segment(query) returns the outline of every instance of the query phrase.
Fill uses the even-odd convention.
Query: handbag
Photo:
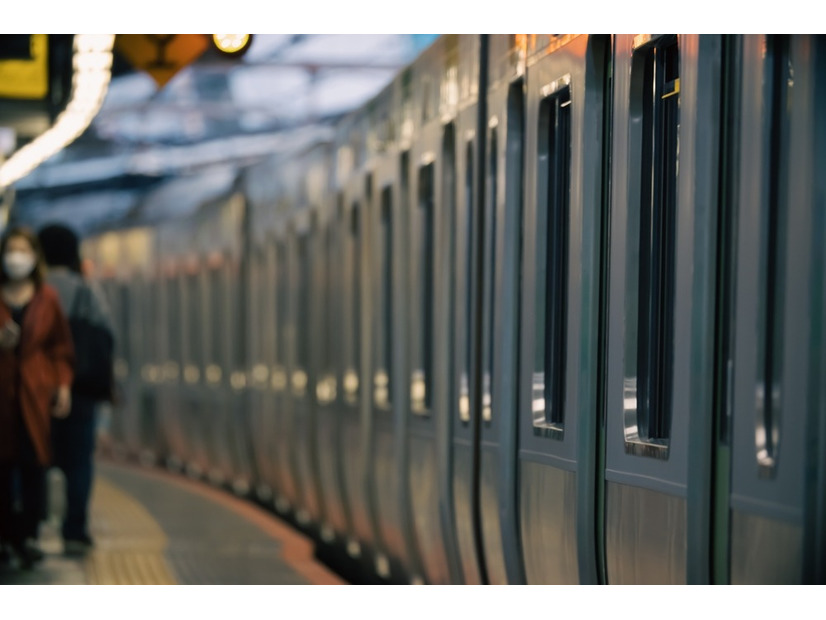
[[[68,317],[75,348],[75,375],[72,392],[98,400],[109,400],[113,399],[114,381],[113,363],[114,357],[114,339],[110,331],[105,327],[90,321],[92,302],[92,293],[89,287],[84,283],[79,286]]]

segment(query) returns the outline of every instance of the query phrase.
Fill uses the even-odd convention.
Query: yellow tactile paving
[[[163,531],[148,511],[134,499],[100,476],[95,485],[90,513],[90,528],[95,539],[95,548],[86,558],[84,567],[89,585],[171,585],[177,583],[174,573],[163,557],[168,541]]]

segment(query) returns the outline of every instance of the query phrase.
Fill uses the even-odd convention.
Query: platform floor
[[[90,531],[96,546],[83,558],[65,556],[59,534],[60,526],[62,483],[59,472],[50,471],[50,518],[42,525],[40,544],[46,555],[45,560],[30,571],[0,565],[0,584],[137,585],[189,584],[198,585],[258,585],[343,584],[343,580],[314,559],[311,541],[263,509],[210,486],[159,470],[98,461],[90,515]]]

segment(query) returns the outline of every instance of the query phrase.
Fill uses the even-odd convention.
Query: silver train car
[[[826,579],[826,177],[825,38],[805,35],[444,35],[371,101],[337,125],[333,139],[244,169],[230,193],[201,206],[195,217],[138,229],[105,231],[86,242],[119,325],[117,373],[124,394],[113,427],[121,451],[250,495],[314,537],[320,553],[357,581],[444,584],[686,584],[823,583]]]

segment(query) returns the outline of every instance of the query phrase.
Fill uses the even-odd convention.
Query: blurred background
[[[201,35],[208,43],[193,62],[186,64],[187,54],[169,47],[170,65],[183,64],[178,73],[146,72],[120,41],[115,48],[111,82],[100,109],[89,126],[75,141],[16,182],[3,202],[9,205],[14,191],[14,212],[9,215],[17,222],[37,228],[46,221],[68,222],[83,235],[115,225],[150,223],[164,217],[183,215],[229,187],[239,167],[285,149],[294,148],[322,137],[336,119],[373,97],[438,35],[265,34],[254,35],[242,51],[222,54],[210,40],[213,35]],[[0,94],[0,162],[43,131],[61,101],[53,101],[51,110],[35,115],[40,109],[28,103],[25,116],[19,103]],[[0,37],[0,64],[29,49],[33,35],[4,35]],[[49,90],[51,99],[66,98],[72,71],[62,71],[63,84],[53,83]],[[71,40],[71,35],[49,35],[52,57]],[[127,35],[134,37],[162,37],[170,35]],[[162,87],[155,79],[169,79]],[[52,66],[60,61],[50,58]]]

